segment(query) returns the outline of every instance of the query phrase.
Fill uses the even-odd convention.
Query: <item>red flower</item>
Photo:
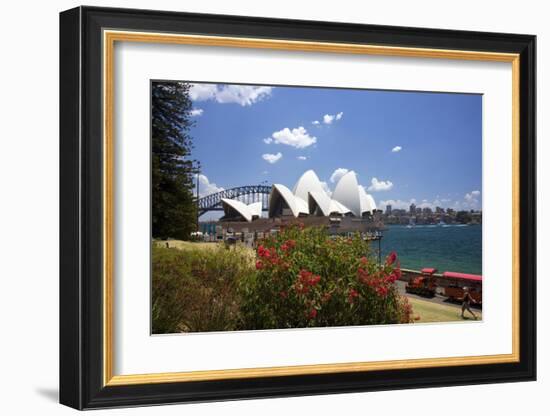
[[[259,270],[263,269],[264,265],[262,262],[263,261],[258,260],[257,262],[256,260],[256,269]]]
[[[288,292],[284,291],[281,291],[279,295],[280,295],[281,298],[286,299],[288,296]]]
[[[321,278],[319,275],[315,275],[309,280],[309,284],[313,286],[317,285],[320,282]]]
[[[299,283],[304,286],[314,286],[318,284],[322,278],[318,275],[313,275],[313,273],[307,270],[303,269],[299,272]]]
[[[302,269],[299,273],[299,278],[302,283],[307,283],[312,275],[312,272],[307,271],[309,270]]]
[[[351,304],[353,304],[355,299],[356,298],[360,295],[359,294],[355,289],[350,289],[348,295],[348,302]]]
[[[362,257],[360,260],[361,264],[366,265],[368,264],[368,259],[366,257]]]
[[[385,281],[388,283],[393,284],[398,278],[395,272],[395,271],[389,275],[385,278]]]
[[[258,256],[263,257],[264,257],[268,258],[270,255],[268,248],[267,250],[263,245],[259,245],[257,250]]]
[[[394,268],[394,275],[396,276],[396,280],[401,278],[402,274],[401,270],[400,269],[399,264],[398,266],[395,270]]]
[[[309,320],[314,319],[315,319],[317,315],[317,310],[314,308],[312,308],[308,314],[307,316]]]
[[[391,252],[386,259],[386,263],[387,265],[391,265],[394,264],[397,258],[397,254],[395,252]]]
[[[388,288],[384,286],[381,286],[376,289],[378,295],[382,297],[385,297],[388,293]]]
[[[295,247],[296,243],[295,240],[286,240],[281,246],[281,250],[285,252],[290,250]]]

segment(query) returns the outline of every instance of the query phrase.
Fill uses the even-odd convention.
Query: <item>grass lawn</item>
[[[462,321],[461,314],[461,310],[457,307],[438,304],[433,302],[425,301],[414,298],[408,298],[413,307],[413,316],[419,316],[420,318],[417,322],[423,323],[430,322],[439,322]],[[476,315],[481,319],[481,315],[480,311],[475,311]],[[471,319],[468,315],[466,312],[466,316]]]
[[[187,249],[215,249],[224,243],[212,242],[196,242],[177,240],[169,240],[167,241],[156,241],[156,244],[161,247],[166,247],[166,243],[168,243],[170,248]]]
[[[223,242],[195,242],[179,240],[169,240],[167,241],[155,241],[155,244],[159,247],[166,247],[166,243],[168,242],[170,248],[176,248],[180,250],[215,250],[226,247]],[[235,246],[231,246],[227,249],[234,250],[238,250],[245,253],[247,257],[252,261],[255,259],[255,251],[249,247],[246,246],[239,241]]]

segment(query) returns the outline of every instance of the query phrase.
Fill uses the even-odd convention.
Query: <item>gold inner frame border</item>
[[[519,54],[456,50],[385,46],[375,45],[251,38],[109,30],[103,30],[103,133],[104,155],[103,186],[103,235],[104,239],[103,292],[103,385],[108,386],[248,378],[388,370],[505,363],[519,362],[520,353],[519,348],[519,272],[520,268],[519,249],[519,116],[520,112],[519,95],[520,66]],[[114,348],[113,343],[113,295],[114,235],[113,231],[114,203],[114,91],[114,47],[116,42],[129,42],[262,49],[349,54],[484,61],[512,63],[512,171],[512,327],[512,354],[435,358],[288,366],[143,374],[113,375]]]

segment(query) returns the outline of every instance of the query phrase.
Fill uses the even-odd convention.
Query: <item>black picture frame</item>
[[[536,380],[536,232],[535,59],[536,37],[531,35],[489,33],[261,18],[106,8],[79,7],[60,13],[60,403],[78,409],[222,400],[354,392]],[[520,249],[520,361],[509,363],[324,374],[115,386],[103,386],[103,309],[102,266],[103,262],[102,123],[102,31],[105,27],[137,31],[167,32],[323,42],[352,43],[439,49],[515,53],[520,54],[520,140],[519,144],[520,224],[519,243]]]

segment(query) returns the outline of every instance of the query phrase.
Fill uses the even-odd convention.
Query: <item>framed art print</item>
[[[60,402],[78,409],[531,380],[535,380],[535,36],[148,11],[81,7],[60,13],[61,277]]]

